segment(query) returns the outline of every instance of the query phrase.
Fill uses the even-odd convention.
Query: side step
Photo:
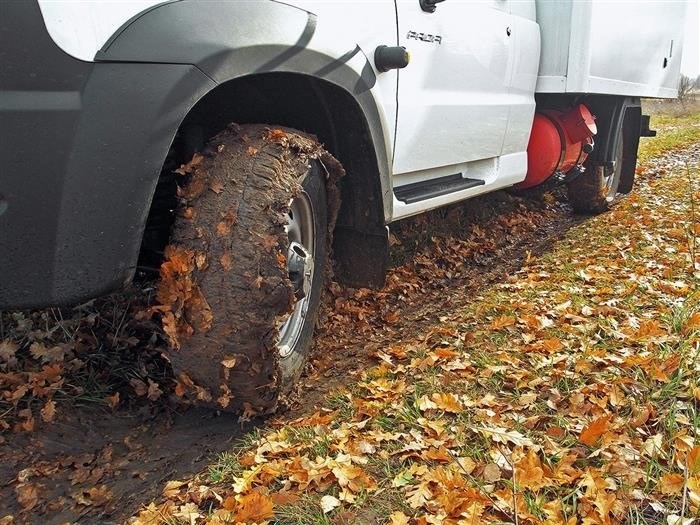
[[[464,178],[459,173],[450,175],[426,181],[408,184],[400,187],[394,188],[394,193],[397,199],[407,204],[413,203],[427,199],[486,184],[484,180]]]

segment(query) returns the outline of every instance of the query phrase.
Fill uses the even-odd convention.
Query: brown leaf
[[[155,401],[160,398],[163,393],[158,384],[153,381],[149,377],[148,382],[147,398],[152,401]]]
[[[148,385],[143,381],[137,378],[130,379],[130,384],[134,390],[137,396],[145,396],[148,392]]]
[[[30,352],[35,359],[39,359],[43,362],[46,363],[62,361],[68,352],[67,347],[62,345],[58,345],[48,348],[40,343],[36,342],[31,344],[30,348]]]
[[[483,477],[488,483],[492,483],[497,481],[501,479],[501,470],[498,465],[494,463],[490,463],[485,466],[483,472]]]
[[[230,252],[227,251],[220,257],[219,261],[224,270],[228,271],[231,270],[232,266],[232,261]]]
[[[287,138],[287,133],[280,129],[272,129],[268,131],[266,138],[270,141],[273,142],[281,142]]]
[[[33,508],[38,504],[39,500],[38,488],[37,485],[29,483],[20,483],[15,488],[17,499],[18,502],[25,511],[31,510]]]
[[[20,348],[17,344],[10,340],[4,340],[0,342],[0,361],[8,362],[16,362],[15,355],[16,351]]]
[[[105,400],[110,408],[114,408],[118,405],[120,400],[120,396],[119,392],[117,392],[111,396],[109,396],[105,397]]]
[[[43,407],[40,412],[43,421],[47,422],[51,422],[54,420],[56,411],[55,409],[56,405],[53,400],[48,400]]]
[[[217,224],[216,228],[216,232],[217,236],[222,237],[228,236],[229,235],[231,230],[230,225],[227,221],[222,221]]]
[[[209,188],[214,192],[214,193],[219,194],[223,191],[224,187],[224,185],[222,181],[217,178],[213,178],[210,182]]]
[[[204,156],[198,153],[195,153],[190,161],[186,164],[183,164],[177,169],[173,172],[183,175],[191,173],[198,166],[203,162]]]
[[[271,498],[275,506],[286,505],[291,504],[297,502],[301,497],[297,494],[292,492],[286,491],[282,491],[275,493],[271,494]]]

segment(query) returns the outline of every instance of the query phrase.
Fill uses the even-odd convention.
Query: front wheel
[[[168,355],[182,391],[192,392],[199,403],[251,415],[273,411],[280,394],[291,389],[302,370],[311,342],[322,291],[328,252],[328,222],[326,184],[342,174],[342,168],[312,137],[290,129],[260,125],[232,126],[211,140],[208,151],[180,169],[189,179],[179,192],[182,201],[162,268],[158,294],[164,330],[172,343]]]

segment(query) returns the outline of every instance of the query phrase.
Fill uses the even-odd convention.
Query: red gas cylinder
[[[528,156],[528,168],[526,179],[515,187],[521,189],[533,187],[542,183],[557,172],[566,173],[576,166],[582,164],[587,157],[586,146],[592,144],[592,138],[597,132],[595,118],[584,104],[579,105],[566,111],[556,110],[546,110],[536,113],[527,150]]]

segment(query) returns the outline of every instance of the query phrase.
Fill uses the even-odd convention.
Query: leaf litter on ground
[[[168,481],[161,500],[145,506],[132,523],[620,523],[687,523],[698,516],[698,334],[700,327],[697,249],[698,156],[694,148],[656,158],[639,172],[637,192],[611,212],[577,226],[547,255],[528,254],[517,274],[441,316],[442,324],[414,337],[412,341],[375,349],[376,364],[355,384],[330,394],[319,412],[293,420],[276,420],[249,445],[236,450],[198,477]],[[113,407],[123,403],[164,401],[176,388],[157,354],[163,335],[137,314],[149,305],[148,287],[123,297],[102,299],[77,309],[3,314],[0,350],[4,431],[31,432],[37,424],[50,425],[65,403],[96,402]],[[448,294],[466,259],[487,261],[502,250],[503,238],[514,243],[523,232],[536,230],[558,205],[556,195],[546,194],[542,206],[518,204],[518,197],[500,196],[512,209],[461,237],[440,231],[440,215],[456,213],[454,207],[410,223],[420,235],[392,235],[399,258],[382,292],[331,287],[325,330],[344,332],[350,327],[361,337],[398,322],[405,306],[420,303],[422,293],[442,288]],[[16,497],[26,512],[38,507],[41,487],[30,478],[56,466],[40,465],[14,480]],[[73,495],[76,505],[107,505],[110,489],[99,486]],[[698,140],[696,123],[691,134],[683,132],[679,146]]]
[[[700,145],[697,126],[692,146],[662,155],[638,170],[636,191],[611,211],[576,226],[550,252],[538,257],[528,256],[519,272],[484,292],[459,312],[445,312],[444,321],[410,343],[378,349],[375,366],[363,372],[359,381],[330,394],[319,411],[296,419],[273,421],[249,443],[222,457],[208,472],[182,482],[158,503],[152,502],[130,520],[131,524],[163,523],[194,503],[198,513],[191,523],[426,524],[507,523],[531,524],[696,523],[700,514],[700,252],[696,249],[700,228]],[[372,331],[369,305],[386,305],[385,294],[399,292],[407,301],[419,299],[424,282],[419,271],[411,273],[402,265],[390,274],[388,291],[357,290],[352,297],[339,293],[329,322]],[[431,257],[419,250],[413,261],[441,277],[455,269],[454,259],[441,265],[441,257],[452,259],[482,244],[448,239],[433,240]],[[444,248],[451,243],[461,244],[455,252]]]

